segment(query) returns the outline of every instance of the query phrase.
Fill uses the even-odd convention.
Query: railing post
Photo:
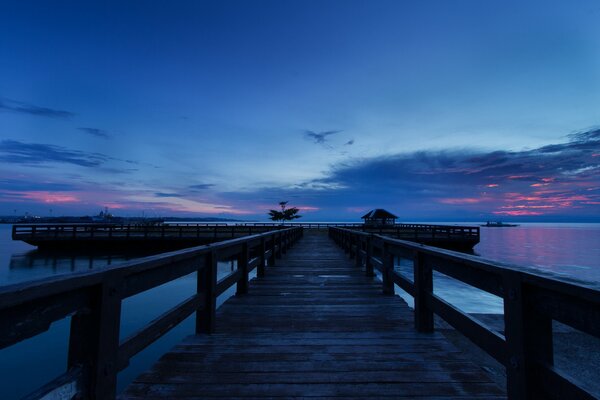
[[[362,237],[357,235],[355,241],[356,245],[355,250],[355,266],[358,268],[362,267],[362,252],[361,254],[362,246]]]
[[[281,253],[284,254],[288,253],[287,252],[289,235],[288,232],[283,231],[281,239],[282,241],[282,249]]]
[[[247,294],[248,290],[248,285],[249,275],[248,271],[249,251],[248,242],[242,244],[242,248],[241,252],[238,256],[238,264],[237,268],[241,271],[241,275],[240,279],[237,283],[236,291],[236,295],[240,295]]]
[[[259,248],[258,262],[257,271],[257,277],[264,277],[265,273],[265,263],[266,259],[265,257],[266,247],[265,238],[263,237],[262,236]]]
[[[276,265],[276,252],[275,247],[276,245],[275,234],[274,234],[270,236],[270,247],[271,253],[269,257],[267,265],[270,267],[272,267]]]
[[[423,253],[415,250],[413,254],[413,263],[414,285],[415,294],[414,295],[414,318],[416,330],[420,332],[433,332],[434,326],[433,311],[428,308],[427,303],[427,295],[433,292],[433,272],[431,266],[426,263]]]
[[[218,256],[216,251],[212,251],[207,254],[206,253],[204,267],[199,269],[197,273],[197,294],[204,297],[204,307],[196,312],[196,334],[205,333],[209,334],[214,332],[215,328],[216,300],[217,266]]]
[[[121,280],[119,276],[113,276],[97,287],[92,297],[90,306],[87,312],[76,313],[71,319],[68,359],[68,368],[82,366],[84,371],[84,397],[96,399],[112,399],[116,397],[117,376],[118,368],[119,335],[121,315],[121,301],[118,284]]]
[[[394,257],[389,251],[389,244],[384,242],[383,247],[382,261],[383,263],[382,279],[383,283],[383,293],[386,295],[395,295],[395,290],[393,281],[391,275],[394,267],[393,262]]]
[[[373,256],[373,252],[372,237],[370,234],[367,238],[366,250],[365,271],[366,276],[371,277],[375,276],[374,269],[371,257]]]
[[[282,254],[282,236],[281,231],[278,231],[277,235],[276,236],[276,246],[277,244],[276,258],[281,258]]]
[[[536,362],[547,365],[553,365],[552,320],[548,317],[532,311],[532,307],[527,303],[527,294],[518,272],[512,271],[505,271],[503,276],[504,298],[505,335],[508,353],[506,369],[507,373],[507,393],[509,398],[547,398],[542,384],[535,379]]]

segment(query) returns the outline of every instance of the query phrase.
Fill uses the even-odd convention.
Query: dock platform
[[[497,399],[507,397],[482,368],[472,362],[440,333],[419,333],[415,331],[413,312],[399,296],[383,295],[381,282],[365,275],[325,233],[314,230],[306,233],[265,276],[251,281],[247,294],[231,297],[217,311],[215,333],[190,336],[167,353],[148,371],[135,379],[119,397],[123,399],[184,398],[300,398],[309,397],[332,398],[476,398]]]

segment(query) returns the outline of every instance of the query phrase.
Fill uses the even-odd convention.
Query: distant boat
[[[516,227],[520,225],[516,224],[513,224],[505,223],[498,221],[487,221],[486,224],[480,226],[485,227]]]

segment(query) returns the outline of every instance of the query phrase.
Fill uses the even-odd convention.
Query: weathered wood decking
[[[212,397],[235,398],[311,397],[378,398],[420,397],[433,398],[503,398],[504,394],[478,366],[472,363],[439,333],[424,334],[415,332],[412,312],[399,297],[382,295],[381,283],[364,275],[325,234],[309,231],[264,277],[251,281],[248,294],[229,299],[217,312],[216,334],[191,336],[162,357],[152,369],[138,377],[121,395],[122,399],[155,398],[208,398]]]

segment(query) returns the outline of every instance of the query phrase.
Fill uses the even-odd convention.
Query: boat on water
[[[504,223],[500,221],[487,221],[486,224],[480,226],[485,227],[515,227],[519,226],[518,224],[514,224]]]

